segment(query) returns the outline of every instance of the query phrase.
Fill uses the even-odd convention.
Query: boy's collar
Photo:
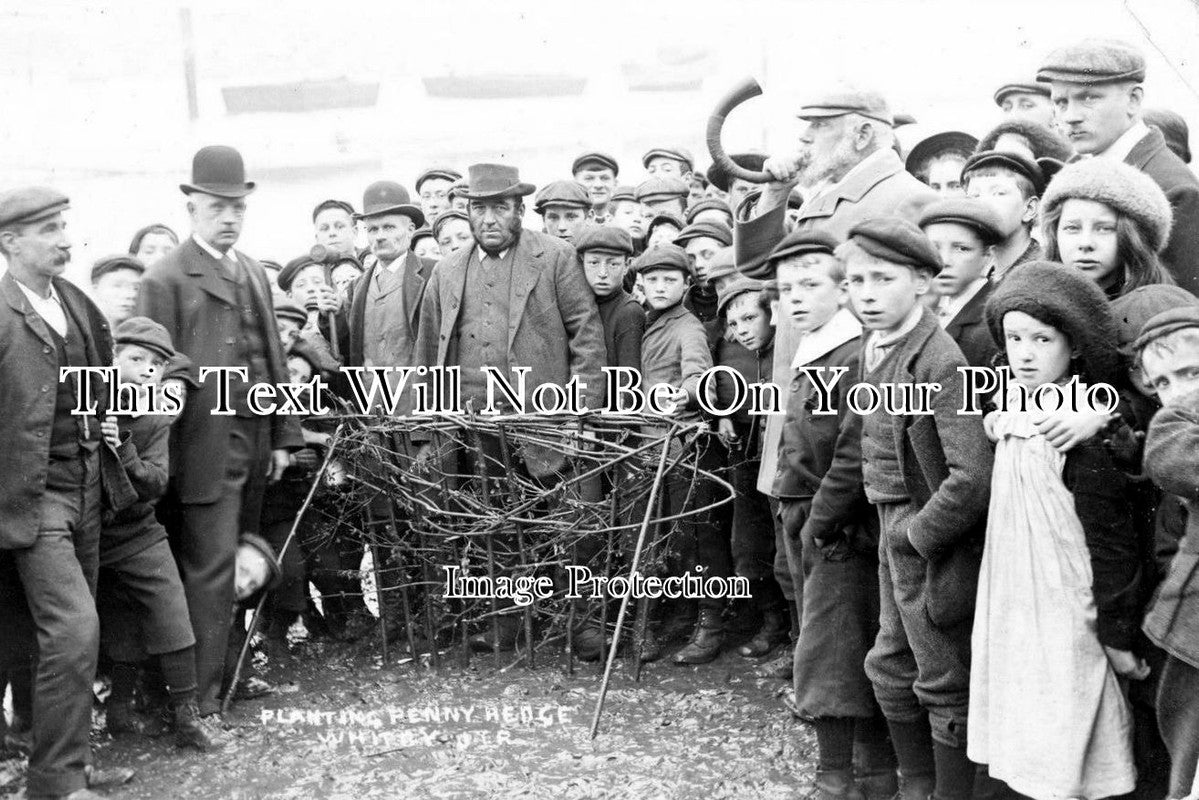
[[[915,305],[899,326],[891,332],[871,331],[871,337],[876,345],[883,346],[896,342],[912,331],[919,323],[925,309],[919,298]]]
[[[830,319],[817,329],[805,333],[800,337],[796,352],[790,367],[794,369],[810,364],[843,344],[861,336],[863,329],[859,320],[846,308],[840,308]]]

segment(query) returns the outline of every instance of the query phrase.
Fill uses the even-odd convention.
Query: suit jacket
[[[165,326],[176,349],[191,358],[190,378],[197,381],[200,367],[245,366],[235,362],[241,323],[236,303],[236,286],[226,275],[226,269],[188,237],[181,245],[146,271],[141,282],[138,312]],[[182,503],[210,503],[219,498],[224,475],[231,417],[211,413],[217,406],[218,379],[211,375],[196,389],[190,389],[184,411],[176,421],[171,438],[170,467]],[[247,274],[256,314],[263,322],[269,379],[277,384],[290,380],[274,318],[270,287],[261,264],[243,254],[233,253]],[[294,416],[275,415],[269,416],[271,449],[294,449],[304,446],[298,420]]]
[[[958,345],[970,366],[990,366],[991,360],[999,348],[992,336],[985,319],[985,305],[996,285],[988,281],[959,311],[957,315],[946,325],[945,331]]]
[[[0,408],[5,412],[0,420],[0,434],[7,450],[4,467],[0,472],[0,549],[18,549],[31,546],[37,538],[40,520],[40,505],[49,466],[49,448],[59,379],[59,366],[55,344],[47,324],[33,308],[10,272],[0,277]],[[107,367],[113,363],[113,345],[109,326],[100,310],[80,289],[62,278],[53,278],[52,283],[69,315],[84,334],[88,365]],[[100,392],[96,399],[102,416],[105,407],[106,393]]]
[[[512,367],[530,367],[525,381],[528,393],[541,383],[565,384],[575,375],[587,385],[580,395],[590,409],[600,409],[603,401],[602,367],[606,362],[606,349],[602,325],[594,296],[577,261],[574,248],[562,240],[526,229],[522,231],[513,255],[511,288],[509,297],[508,360]],[[431,272],[421,303],[414,363],[428,367],[450,367],[446,357],[459,320],[468,263],[475,247],[465,247],[439,261]],[[541,447],[524,448],[526,463],[532,476],[544,476],[564,468],[564,455]]]
[[[843,240],[857,223],[871,218],[899,214],[914,222],[923,208],[938,197],[935,192],[906,171],[897,154],[889,149],[879,155],[868,165],[805,203],[799,211],[797,230],[820,228]],[[778,449],[783,421],[782,415],[771,415],[767,420],[758,490],[770,493],[776,474]],[[776,206],[758,217],[737,225],[737,235],[779,241],[784,236],[785,206]],[[776,329],[774,375],[788,375],[798,338],[789,315],[778,316]]]
[[[1194,294],[1199,296],[1199,180],[1186,164],[1166,146],[1164,138],[1160,131],[1154,129],[1133,147],[1124,162],[1140,169],[1156,181],[1166,194],[1174,213],[1172,229],[1167,245],[1160,257],[1179,285]]]
[[[375,260],[350,287],[346,305],[349,313],[337,315],[341,351],[345,356],[347,366],[362,366],[364,362],[364,335],[367,295],[376,271],[381,268]],[[428,278],[436,262],[430,259],[420,258],[409,250],[405,255],[403,283],[403,294],[405,309],[411,332],[411,340],[415,343],[418,329],[420,301]],[[388,366],[410,366],[413,362],[410,358],[404,363]]]

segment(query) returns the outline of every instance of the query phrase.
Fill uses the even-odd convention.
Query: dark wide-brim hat
[[[223,198],[234,199],[243,197],[254,191],[257,185],[253,182],[245,180],[245,170],[243,158],[237,150],[229,146],[216,145],[205,147],[198,151],[193,158],[191,183],[179,184],[183,194],[201,193]]]
[[[425,225],[425,217],[422,209],[417,205],[412,203],[409,191],[397,182],[382,180],[370,184],[364,191],[362,212],[353,216],[356,221],[387,214],[398,214],[408,217],[417,228]]]
[[[735,164],[751,171],[761,171],[767,157],[764,153],[753,151],[732,154],[730,157]],[[729,192],[730,177],[727,171],[718,163],[714,163],[707,171],[707,179],[709,183],[724,192]]]
[[[468,181],[466,188],[457,194],[468,200],[481,200],[500,199],[506,197],[523,197],[536,192],[536,186],[521,181],[517,168],[502,164],[482,163],[469,166]]]
[[[971,156],[979,142],[978,138],[966,132],[953,130],[935,133],[922,139],[914,145],[905,160],[905,167],[908,172],[914,174],[925,163],[930,159],[942,153],[958,153],[965,160]]]

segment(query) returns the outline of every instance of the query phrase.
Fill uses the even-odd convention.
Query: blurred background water
[[[258,2],[147,0],[108,3],[42,0],[37,3],[0,1],[5,46],[0,57],[0,186],[49,183],[70,195],[75,255],[68,275],[84,284],[94,258],[125,249],[135,228],[159,220],[186,234],[186,215],[178,184],[189,179],[191,154],[205,144],[231,144],[243,151],[250,179],[258,181],[239,248],[256,257],[285,260],[306,250],[311,241],[310,210],[322,198],[346,198],[359,206],[364,185],[381,178],[397,179],[411,190],[415,176],[427,165],[500,160],[519,166],[525,179],[538,185],[568,176],[571,160],[584,148],[604,149],[619,158],[622,184],[643,179],[639,155],[652,145],[679,144],[692,150],[701,169],[710,163],[702,142],[704,124],[717,99],[745,74],[759,77],[767,94],[736,111],[725,129],[726,148],[784,149],[799,131],[793,111],[804,96],[837,79],[875,86],[928,129],[950,126],[980,135],[1000,118],[990,96],[1002,82],[1031,79],[1041,58],[1056,45],[1090,35],[1118,37],[1140,44],[1148,57],[1147,104],[1172,108],[1199,126],[1199,4],[1194,0],[906,0],[755,0],[738,3],[612,0],[602,4],[509,2]],[[378,90],[374,106],[302,112],[232,113],[225,92],[236,87],[342,80]],[[429,96],[423,79],[519,73],[586,80],[579,95],[512,99],[466,99]],[[667,91],[636,91],[632,84],[662,76],[689,86]],[[188,62],[194,71],[194,118],[189,103]]]

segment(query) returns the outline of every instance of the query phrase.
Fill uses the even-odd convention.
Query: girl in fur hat
[[[1066,166],[1051,181],[1041,202],[1041,217],[1047,259],[1075,267],[1095,281],[1111,300],[1141,286],[1174,282],[1157,256],[1167,244],[1172,222],[1172,210],[1166,195],[1154,180],[1136,168],[1104,158],[1092,158]]]
[[[995,411],[987,423],[997,443],[985,548],[980,574],[972,642],[968,756],[987,766],[991,777],[1032,798],[1101,798],[1130,792],[1135,784],[1130,710],[1121,690],[1119,678],[1142,679],[1148,668],[1130,652],[1139,621],[1136,598],[1139,573],[1125,479],[1098,436],[1063,453],[1036,430],[1037,411],[1022,412],[1011,392],[1006,410]],[[1053,263],[1035,262],[1013,271],[994,292],[985,309],[988,325],[1017,384],[1030,392],[1047,384],[1066,385],[1074,375],[1086,386],[1119,381],[1116,324],[1103,293],[1081,273]]]

